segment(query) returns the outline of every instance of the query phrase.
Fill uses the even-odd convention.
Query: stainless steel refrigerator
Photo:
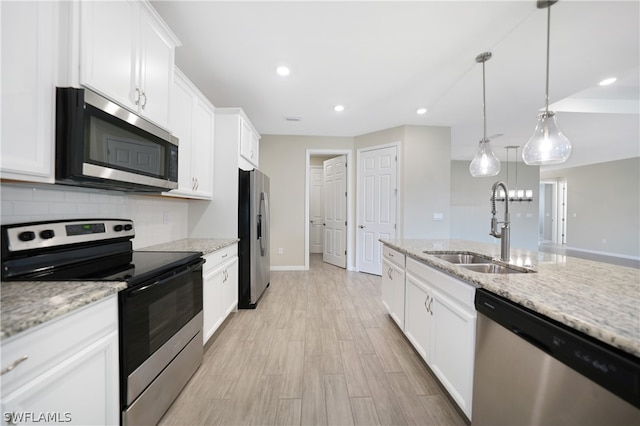
[[[239,254],[238,309],[256,309],[259,300],[270,283],[270,259],[269,200],[269,177],[257,170],[246,171],[239,169],[238,236],[240,240],[238,246]]]

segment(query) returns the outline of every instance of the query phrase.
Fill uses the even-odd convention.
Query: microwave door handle
[[[128,294],[129,297],[135,297],[147,292],[161,285],[165,285],[167,281],[173,280],[189,273],[193,270],[201,266],[205,263],[205,259],[201,259],[189,265],[184,269],[180,272],[164,279],[155,281],[147,285],[131,290]]]

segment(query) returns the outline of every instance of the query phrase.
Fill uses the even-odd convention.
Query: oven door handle
[[[201,258],[199,260],[187,266],[181,271],[164,279],[156,281],[150,284],[137,288],[131,290],[128,294],[131,298],[139,295],[144,292],[149,291],[158,286],[165,284],[168,280],[173,280],[183,275],[190,273],[191,271],[200,267],[205,263],[205,259]]]

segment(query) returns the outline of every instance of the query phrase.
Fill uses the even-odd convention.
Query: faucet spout
[[[491,222],[491,228],[490,235],[501,240],[501,253],[500,258],[504,261],[510,261],[510,225],[509,204],[508,189],[506,183],[499,181],[494,183],[492,187],[491,204],[491,211],[492,215]],[[505,195],[505,210],[503,222],[499,222],[496,216],[497,212],[496,207],[496,194],[499,187],[503,188]],[[497,225],[501,223],[503,225],[499,231]]]

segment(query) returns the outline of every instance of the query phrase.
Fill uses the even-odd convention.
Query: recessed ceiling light
[[[344,111],[345,107],[342,105],[336,105],[334,108],[334,109],[336,112],[340,112]]]
[[[604,80],[602,80],[599,84],[599,85],[604,86],[609,85],[613,83],[617,80],[615,77],[611,77],[613,78],[608,78]]]
[[[427,110],[426,108],[420,108],[416,110],[416,113],[420,115],[426,114]]]
[[[287,76],[290,74],[290,70],[288,67],[284,66],[278,66],[276,70],[277,74],[281,76]]]

